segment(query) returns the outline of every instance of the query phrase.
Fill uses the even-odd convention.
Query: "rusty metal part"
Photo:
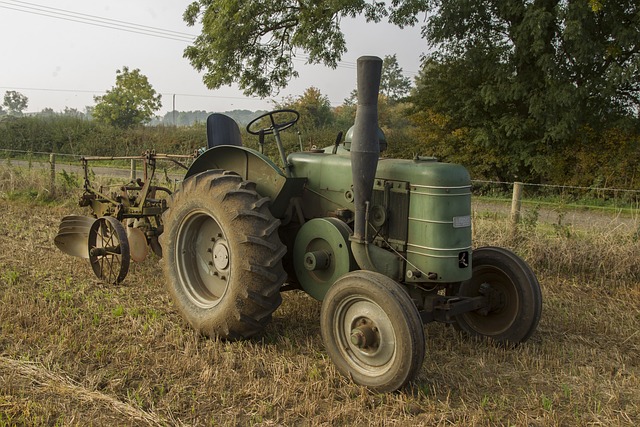
[[[121,222],[114,218],[109,216],[99,218],[93,223],[89,231],[88,238],[88,256],[92,268],[96,276],[107,283],[113,284],[117,284],[123,281],[128,272],[130,261],[130,254],[128,241],[125,229]]]

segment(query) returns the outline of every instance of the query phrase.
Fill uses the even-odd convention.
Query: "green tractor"
[[[182,316],[198,331],[210,337],[245,339],[262,331],[281,302],[281,292],[299,288],[321,302],[321,333],[326,349],[339,371],[357,383],[378,391],[393,391],[406,385],[420,370],[425,354],[424,323],[436,321],[452,325],[471,335],[489,337],[502,344],[516,344],[527,340],[537,327],[543,302],[538,281],[526,263],[510,251],[496,247],[471,248],[471,182],[466,168],[421,157],[411,160],[379,158],[387,144],[378,126],[377,104],[382,62],[378,57],[360,57],[357,66],[358,105],[355,123],[344,139],[326,148],[286,155],[279,133],[296,122],[300,114],[289,109],[269,112],[251,122],[246,129],[264,145],[265,135],[274,135],[283,166],[279,167],[260,151],[242,146],[237,123],[224,115],[212,115],[207,122],[208,149],[193,162],[180,187],[173,193],[162,218],[164,230],[160,238],[163,254],[163,267],[169,293]]]

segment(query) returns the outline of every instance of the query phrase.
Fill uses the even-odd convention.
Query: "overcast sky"
[[[58,112],[69,106],[82,111],[86,106],[95,104],[93,97],[111,88],[115,82],[115,71],[127,65],[130,69],[139,68],[162,97],[161,115],[172,109],[173,95],[176,94],[176,109],[180,111],[196,110],[219,111],[238,109],[258,110],[273,107],[272,99],[247,98],[234,86],[209,91],[202,82],[201,77],[183,57],[183,50],[188,44],[189,35],[197,35],[198,29],[186,26],[181,17],[190,0],[38,0],[28,1],[0,0],[0,97],[8,90],[17,90],[29,98],[28,112],[37,112],[48,106]],[[355,86],[355,60],[362,55],[376,55],[382,57],[395,53],[404,73],[413,80],[419,69],[420,57],[426,50],[426,43],[421,39],[419,28],[400,29],[388,24],[370,24],[361,19],[355,20],[344,19],[343,24],[348,51],[338,69],[305,65],[303,60],[294,62],[301,77],[290,82],[289,87],[273,98],[278,101],[287,95],[301,95],[309,86],[316,86],[335,105],[340,105]],[[139,34],[142,25],[161,29],[162,33],[155,36]],[[122,30],[126,23],[136,24],[128,31]],[[95,22],[100,19],[117,20],[115,24],[110,21]],[[115,25],[118,29],[104,27]]]

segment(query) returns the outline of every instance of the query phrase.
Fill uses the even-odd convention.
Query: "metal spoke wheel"
[[[111,284],[117,284],[123,281],[127,275],[130,263],[130,253],[129,246],[125,229],[122,223],[113,217],[105,216],[95,220],[89,229],[88,238],[88,253],[91,266],[96,276],[100,279]]]
[[[485,247],[474,250],[472,260],[473,270],[471,279],[460,284],[458,296],[466,297],[485,296],[489,301],[489,307],[457,316],[456,320],[459,328],[470,335],[489,337],[500,343],[516,344],[527,340],[535,330],[540,319],[542,308],[542,298],[540,286],[530,267],[519,257],[507,249],[495,247]]]
[[[339,278],[329,290],[323,301],[321,313],[321,330],[325,346],[331,358],[339,371],[357,383],[381,392],[394,391],[404,386],[415,377],[422,365],[425,353],[425,339],[422,321],[413,302],[401,285],[388,277],[378,273],[367,271],[354,271]]]
[[[183,181],[181,188],[173,193],[171,203],[163,218],[164,230],[160,238],[164,254],[163,264],[167,287],[175,305],[186,320],[198,331],[208,336],[229,339],[247,338],[260,332],[270,320],[273,312],[281,303],[280,288],[286,277],[281,260],[287,250],[278,237],[279,221],[272,216],[268,208],[269,198],[261,197],[255,190],[255,184],[244,180],[235,173],[213,170],[194,175]]]

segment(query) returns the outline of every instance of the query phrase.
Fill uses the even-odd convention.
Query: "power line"
[[[32,3],[16,0],[8,0],[12,3],[17,3],[25,6],[23,7],[49,9],[47,10],[56,11],[53,13],[62,12],[60,13],[86,17],[95,20],[120,24],[124,24],[125,26],[129,26],[148,29],[164,33],[172,33],[179,36],[184,36],[192,38],[196,37],[195,35],[178,31],[168,30],[157,27],[148,26],[140,24],[119,20],[101,17],[99,16],[70,11],[68,10],[39,5]],[[0,3],[8,3],[5,1],[0,1]]]
[[[42,16],[99,27],[160,38],[191,43],[195,37],[190,35],[179,35],[187,33],[178,33],[173,31],[158,29],[151,27],[104,18],[88,18],[92,15],[87,15],[69,11],[57,12],[62,9],[49,8],[45,6],[35,5],[24,2],[14,2],[0,1],[0,8],[12,10],[30,14]]]
[[[106,93],[106,91],[90,90],[59,89],[51,88],[18,87],[0,86],[0,89],[6,90],[29,91],[41,91],[56,92],[77,93],[100,94]],[[211,98],[220,99],[231,99],[249,101],[259,101],[264,102],[263,99],[247,97],[227,96],[215,95],[192,94],[171,92],[161,92],[162,95],[173,96],[173,95],[187,97]]]
[[[192,34],[134,23],[115,19],[106,18],[98,16],[26,2],[15,0],[0,1],[0,8],[36,15],[89,25],[97,27],[143,35],[188,43],[192,43],[197,36]],[[291,60],[299,62],[308,62],[311,57],[307,54],[296,52]],[[338,61],[337,67],[348,69],[356,69],[356,62],[345,61]],[[403,71],[404,74],[417,76],[418,72],[408,71]]]
[[[60,92],[79,93],[84,93],[95,94],[104,93],[107,91],[101,90],[103,91],[93,90],[60,89],[50,88],[44,88],[22,87],[10,87],[0,86],[0,89],[11,90],[17,90],[40,91]]]

